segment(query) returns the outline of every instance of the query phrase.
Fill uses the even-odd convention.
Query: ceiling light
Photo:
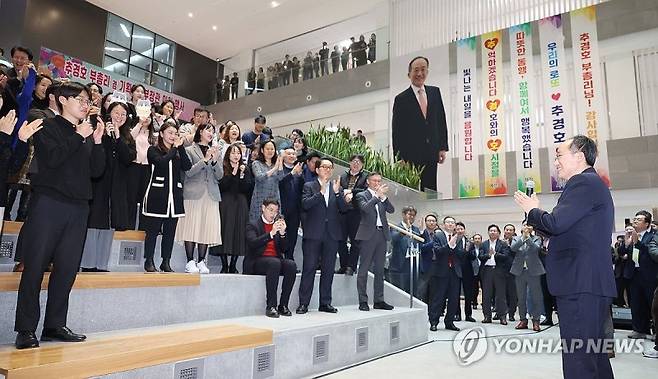
[[[194,16],[195,15],[191,12],[188,12],[188,16],[189,18],[193,18]]]
[[[272,8],[275,8],[279,6],[280,4],[279,2],[275,1],[271,1],[270,5],[271,5]]]
[[[124,34],[127,38],[130,38],[130,34],[126,26],[122,23],[120,23],[120,26]]]
[[[116,51],[121,52],[125,51],[125,49],[116,47],[105,47],[105,50],[110,51]]]
[[[216,25],[213,25],[212,28],[213,31],[217,31],[217,29],[218,29]]]
[[[151,39],[152,41],[153,37],[152,36],[140,35],[134,34],[133,37],[135,39]]]

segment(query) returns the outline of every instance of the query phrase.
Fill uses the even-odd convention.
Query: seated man
[[[246,235],[248,249],[247,258],[250,262],[252,273],[266,276],[266,297],[267,301],[266,316],[276,318],[280,315],[291,316],[292,314],[288,307],[289,299],[296,277],[297,266],[293,260],[284,258],[287,252],[286,231],[286,222],[279,214],[279,202],[274,199],[266,199],[263,201],[261,218],[247,224]],[[279,279],[279,275],[283,275],[282,290],[278,308],[276,298]]]

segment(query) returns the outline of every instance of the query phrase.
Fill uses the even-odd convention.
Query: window
[[[106,39],[104,49],[104,69],[117,73],[153,86],[160,89],[171,92],[173,85],[176,44],[171,41],[127,20],[113,14],[109,13],[106,34]]]

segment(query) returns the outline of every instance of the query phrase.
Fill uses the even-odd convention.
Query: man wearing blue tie
[[[564,379],[577,378],[614,378],[607,352],[603,348],[595,351],[587,346],[605,346],[605,322],[609,315],[611,302],[616,296],[616,288],[610,257],[611,238],[614,225],[614,204],[608,187],[601,179],[593,167],[597,156],[597,147],[594,141],[583,135],[578,135],[560,144],[556,150],[555,165],[560,179],[566,180],[566,184],[557,204],[551,213],[541,209],[537,195],[528,196],[518,190],[514,196],[516,202],[528,215],[527,222],[539,233],[548,237],[548,253],[546,259],[546,271],[549,290],[555,296],[559,312],[561,337],[564,342],[562,356]]]

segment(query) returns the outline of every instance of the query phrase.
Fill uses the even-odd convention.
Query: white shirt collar
[[[269,225],[273,225],[275,223],[273,222],[269,222],[265,219],[263,215],[261,213],[261,218],[264,223],[265,224]]]
[[[411,83],[411,87],[414,92],[416,95],[417,97],[418,95],[418,91],[422,88],[420,87],[418,87],[412,84]],[[425,85],[422,86],[424,87],[422,87],[424,91],[426,92]]]

